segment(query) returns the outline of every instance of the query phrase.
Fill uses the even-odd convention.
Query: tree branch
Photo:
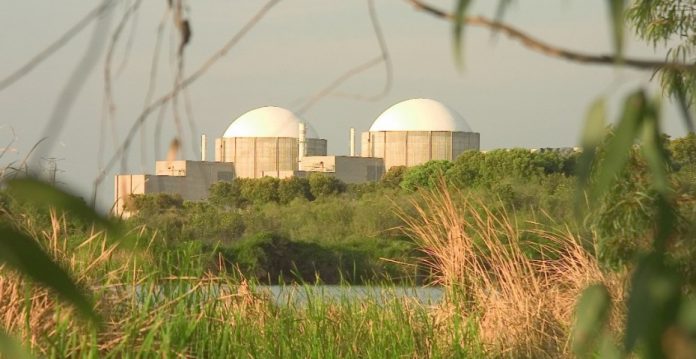
[[[84,29],[95,19],[102,15],[111,4],[111,0],[101,3],[91,11],[56,40],[43,50],[37,54],[21,67],[6,77],[0,80],[0,91],[4,90],[29,73],[37,66],[65,45]]]
[[[162,106],[168,103],[181,91],[196,81],[220,59],[224,56],[281,0],[269,0],[238,32],[217,51],[213,54],[192,74],[176,84],[172,90],[148,105],[141,113],[135,122],[131,127],[125,139],[115,153],[100,172],[93,184],[93,190],[92,203],[96,202],[97,191],[99,186],[107,174],[113,167],[126,153],[130,146],[132,139],[151,113]]]
[[[696,71],[696,65],[682,63],[643,59],[625,58],[619,58],[613,55],[605,54],[596,55],[578,52],[551,45],[529,35],[507,24],[480,16],[474,17],[466,17],[464,21],[466,25],[481,27],[502,33],[515,40],[531,50],[548,56],[585,64],[613,65],[618,64],[639,69],[648,70],[653,70],[665,68],[681,71]],[[438,18],[450,21],[456,21],[455,15],[430,5],[420,0],[404,0],[411,4],[418,10],[425,12]]]

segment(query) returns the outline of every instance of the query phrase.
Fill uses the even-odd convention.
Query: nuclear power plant
[[[228,126],[222,137],[215,140],[214,161],[207,161],[207,139],[204,134],[201,139],[201,161],[178,160],[174,161],[156,161],[154,174],[120,174],[115,176],[114,211],[115,215],[128,215],[124,211],[125,200],[132,194],[166,193],[179,194],[185,200],[200,200],[206,198],[211,185],[219,181],[232,181],[236,178],[260,178],[266,176],[281,178],[296,176],[304,177],[313,172],[322,172],[335,177],[347,183],[359,183],[378,180],[393,166],[415,166],[431,160],[454,160],[465,150],[480,150],[480,134],[472,131],[462,116],[448,106],[432,99],[412,99],[395,104],[379,115],[367,132],[362,133],[360,157],[356,155],[355,129],[350,130],[350,154],[346,156],[327,155],[327,139],[322,139],[308,123],[290,111],[279,107],[264,107],[252,110],[240,116]]]

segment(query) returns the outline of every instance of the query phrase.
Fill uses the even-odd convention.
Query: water
[[[264,294],[271,298],[278,305],[305,305],[309,300],[338,301],[364,301],[368,300],[380,304],[396,299],[410,299],[424,305],[433,305],[443,300],[444,290],[439,287],[392,287],[370,286],[342,286],[322,285],[318,286],[280,285],[273,285],[269,286],[258,286],[254,288],[255,292]]]
[[[337,285],[288,285],[253,285],[251,291],[271,300],[277,305],[286,306],[306,305],[309,301],[335,302],[348,301],[368,301],[378,304],[384,304],[396,299],[407,299],[425,305],[434,305],[442,301],[444,296],[444,289],[440,287],[398,286],[359,286]],[[172,295],[180,295],[182,290],[187,291],[192,288],[184,284],[183,290],[179,283],[173,287],[174,294],[172,294],[167,286],[157,286],[144,288],[140,286],[135,286],[135,293],[138,302],[143,302],[147,299],[158,302]],[[211,295],[215,296],[219,294],[220,286],[203,287],[198,290],[207,296]]]

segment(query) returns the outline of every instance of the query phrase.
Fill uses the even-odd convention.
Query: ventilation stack
[[[304,122],[300,122],[299,125],[298,147],[298,161],[301,162],[306,155],[306,126]]]
[[[355,128],[350,128],[350,155],[351,157],[355,157]]]
[[[204,161],[204,163],[207,159],[207,138],[205,134],[202,134],[201,137],[201,161]]]

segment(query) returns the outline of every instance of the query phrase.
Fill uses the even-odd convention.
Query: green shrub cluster
[[[599,244],[597,256],[610,268],[620,268],[646,250],[655,213],[654,196],[650,188],[648,170],[639,150],[635,151],[612,191],[603,198],[585,198],[602,204],[586,218],[578,218],[575,213],[577,189],[575,171],[578,153],[571,151],[536,151],[513,149],[486,152],[467,151],[454,161],[431,161],[419,166],[391,168],[379,182],[347,185],[326,174],[313,174],[307,178],[276,179],[268,177],[260,179],[238,179],[232,182],[220,182],[212,186],[208,201],[190,202],[164,194],[135,197],[129,204],[139,212],[129,221],[134,224],[145,224],[161,233],[172,243],[195,241],[204,243],[206,248],[217,248],[229,264],[237,264],[244,272],[267,282],[277,281],[280,276],[294,280],[314,281],[316,275],[329,284],[343,279],[355,282],[386,277],[405,276],[381,257],[413,264],[422,254],[412,252],[412,242],[398,230],[403,224],[394,209],[409,211],[418,191],[429,190],[444,184],[467,196],[474,196],[491,208],[512,213],[518,226],[524,227],[531,221],[562,229],[567,226],[589,241],[595,235]],[[674,241],[672,261],[686,273],[696,273],[696,251],[690,249],[687,239],[696,235],[696,207],[693,200],[696,189],[694,178],[696,135],[670,141],[673,186],[679,202],[680,234]]]

